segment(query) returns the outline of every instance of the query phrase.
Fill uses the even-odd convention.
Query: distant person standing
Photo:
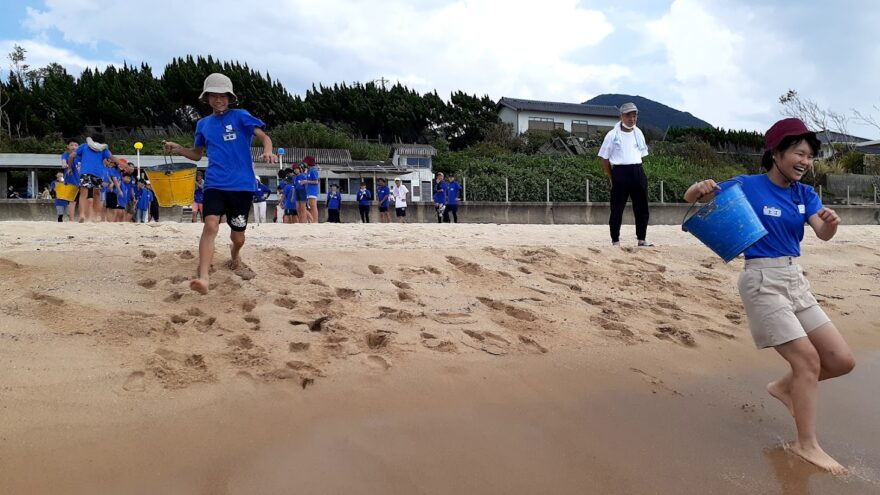
[[[390,223],[391,221],[390,213],[388,212],[391,193],[390,188],[388,187],[384,178],[377,178],[378,185],[376,192],[377,200],[379,204],[380,223]]]
[[[338,191],[338,187],[336,184],[332,184],[327,195],[328,223],[340,223],[341,195]]]
[[[447,188],[443,172],[436,172],[433,194],[433,199],[438,223],[442,223],[446,205]]]
[[[204,208],[203,209],[204,193],[204,177],[202,172],[197,172],[197,176],[196,183],[194,187],[194,201],[192,205],[192,217],[191,222],[196,223],[202,220]]]
[[[76,156],[76,151],[80,143],[74,140],[70,140],[67,145],[67,150],[62,154],[61,159],[65,170],[64,175],[64,183],[70,185],[74,185],[78,188],[80,183],[80,164],[79,160],[75,160],[73,164],[68,164],[68,158],[72,155]],[[70,202],[68,215],[71,222],[74,220],[75,210],[80,198],[78,190],[75,199]]]
[[[59,198],[57,194],[57,186],[64,184],[64,172],[58,172],[55,179],[51,182],[49,186],[51,193],[50,197],[54,197],[54,202],[56,210],[57,222],[63,222],[63,217],[68,211],[69,201]]]
[[[308,210],[309,207],[307,195],[307,183],[308,179],[307,168],[304,164],[300,164],[297,169],[297,174],[293,180],[298,223],[311,223],[311,216]]]
[[[267,185],[263,184],[259,176],[255,176],[255,188],[253,202],[254,220],[257,224],[266,223],[266,202],[271,191]]]
[[[399,223],[406,223],[407,196],[409,192],[408,188],[402,184],[402,181],[399,177],[395,179],[395,185],[392,189],[391,193],[393,198],[394,198],[396,215]]]
[[[624,210],[628,199],[632,199],[633,210],[635,218],[638,246],[653,246],[645,239],[649,220],[648,191],[647,178],[642,165],[642,157],[649,155],[643,132],[636,126],[638,110],[634,103],[625,103],[619,108],[620,120],[606,135],[598,154],[602,159],[602,165],[611,185],[611,212],[609,222],[612,245],[619,246],[620,229]]]
[[[444,215],[444,222],[449,223],[450,221],[450,214],[452,217],[452,222],[457,224],[457,213],[459,205],[459,193],[461,190],[460,184],[455,180],[454,173],[451,172],[448,176],[446,189],[447,193],[446,197],[447,199]]]
[[[361,182],[359,190],[356,195],[360,217],[362,223],[370,223],[369,216],[372,200],[372,194],[367,188],[365,182]]]
[[[314,156],[305,156],[302,162],[307,166],[306,175],[306,179],[307,209],[311,222],[317,224],[318,222],[318,209],[317,202],[320,186],[320,175],[316,165],[316,161]]]

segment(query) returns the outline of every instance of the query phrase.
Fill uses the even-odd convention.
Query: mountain
[[[661,131],[665,131],[669,127],[713,127],[710,123],[700,119],[687,112],[680,111],[663,104],[644,97],[619,94],[602,94],[582,103],[584,104],[605,105],[612,105],[618,107],[624,103],[629,102],[635,103],[639,110],[638,124],[642,127],[650,126],[655,127]]]

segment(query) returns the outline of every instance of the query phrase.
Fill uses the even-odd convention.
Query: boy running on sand
[[[80,187],[81,209],[79,223],[87,220],[96,221],[101,217],[103,210],[100,195],[102,184],[107,174],[107,169],[105,165],[105,159],[117,165],[118,160],[103,142],[105,138],[100,134],[94,134],[88,138],[86,143],[79,145],[75,152],[68,155],[68,167],[73,167],[75,163],[80,162]]]
[[[207,149],[209,159],[204,188],[204,226],[199,245],[198,276],[190,282],[190,289],[205,295],[209,289],[209,272],[214,253],[215,239],[219,230],[220,217],[224,215],[231,230],[230,268],[234,269],[238,267],[254,191],[254,168],[249,148],[254,136],[261,140],[264,150],[259,158],[270,163],[277,163],[277,157],[272,152],[272,141],[263,130],[265,124],[244,109],[229,109],[230,103],[236,100],[231,80],[223,74],[213,73],[205,79],[200,100],[209,104],[212,109],[212,114],[199,120],[197,124],[193,148],[186,148],[174,142],[163,143],[167,152],[181,155],[192,161],[198,162]]]

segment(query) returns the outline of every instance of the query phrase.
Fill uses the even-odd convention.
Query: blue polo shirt
[[[434,183],[434,189],[433,200],[435,204],[445,204],[447,196],[447,182]]]
[[[377,189],[377,197],[380,202],[380,207],[388,207],[389,205],[390,188],[386,185],[384,186],[379,186]]]
[[[459,205],[459,193],[461,190],[461,185],[454,180],[447,183],[446,186],[447,196],[447,200],[446,204],[453,205]]]
[[[295,186],[292,184],[286,184],[283,189],[284,199],[284,209],[295,210],[297,207],[297,203],[295,195]]]
[[[206,148],[209,163],[205,176],[205,189],[214,189],[230,191],[254,191],[254,178],[253,161],[250,147],[256,128],[264,128],[265,124],[243,109],[231,109],[221,115],[210,115],[199,120],[196,126],[194,146]]]
[[[800,244],[804,236],[804,225],[810,217],[824,207],[813,187],[797,182],[788,187],[781,187],[773,183],[765,173],[758,175],[742,175],[719,184],[722,190],[729,188],[736,182],[740,183],[747,200],[769,233],[746,250],[745,259],[771,257],[800,256]]]
[[[357,193],[357,200],[359,206],[369,206],[372,202],[372,195],[370,191],[366,189],[362,190],[359,189]]]
[[[331,210],[339,210],[341,206],[341,195],[338,191],[337,193],[327,193],[327,208]]]
[[[137,210],[149,210],[152,201],[154,196],[153,192],[148,189],[144,188],[140,189],[138,195],[139,195],[136,206]]]
[[[253,203],[265,202],[267,198],[271,191],[265,184],[259,182],[255,184]]]
[[[308,175],[304,173],[295,176],[293,180],[294,185],[296,190],[307,190],[306,184],[301,181],[308,180]]]
[[[194,203],[203,203],[204,191],[204,183],[200,186],[197,181],[194,190]]]
[[[315,166],[309,167],[308,171],[306,175],[306,179],[312,181],[319,181],[320,177],[319,172]],[[319,193],[319,184],[307,184],[306,188],[308,196],[313,196],[317,197]]]
[[[104,165],[104,160],[109,159],[112,155],[108,147],[101,152],[93,151],[87,144],[82,144],[77,148],[75,161],[80,160],[80,174],[89,174],[100,178],[104,177],[106,169]]]

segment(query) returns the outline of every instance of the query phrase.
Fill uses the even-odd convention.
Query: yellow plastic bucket
[[[72,184],[57,183],[56,181],[55,188],[56,198],[58,199],[65,200],[71,202],[75,200],[79,189],[76,185]]]
[[[183,206],[190,206],[194,201],[194,193],[196,181],[196,174],[197,166],[193,163],[169,163],[158,166],[147,168],[146,173],[156,197],[158,203],[160,207]]]

